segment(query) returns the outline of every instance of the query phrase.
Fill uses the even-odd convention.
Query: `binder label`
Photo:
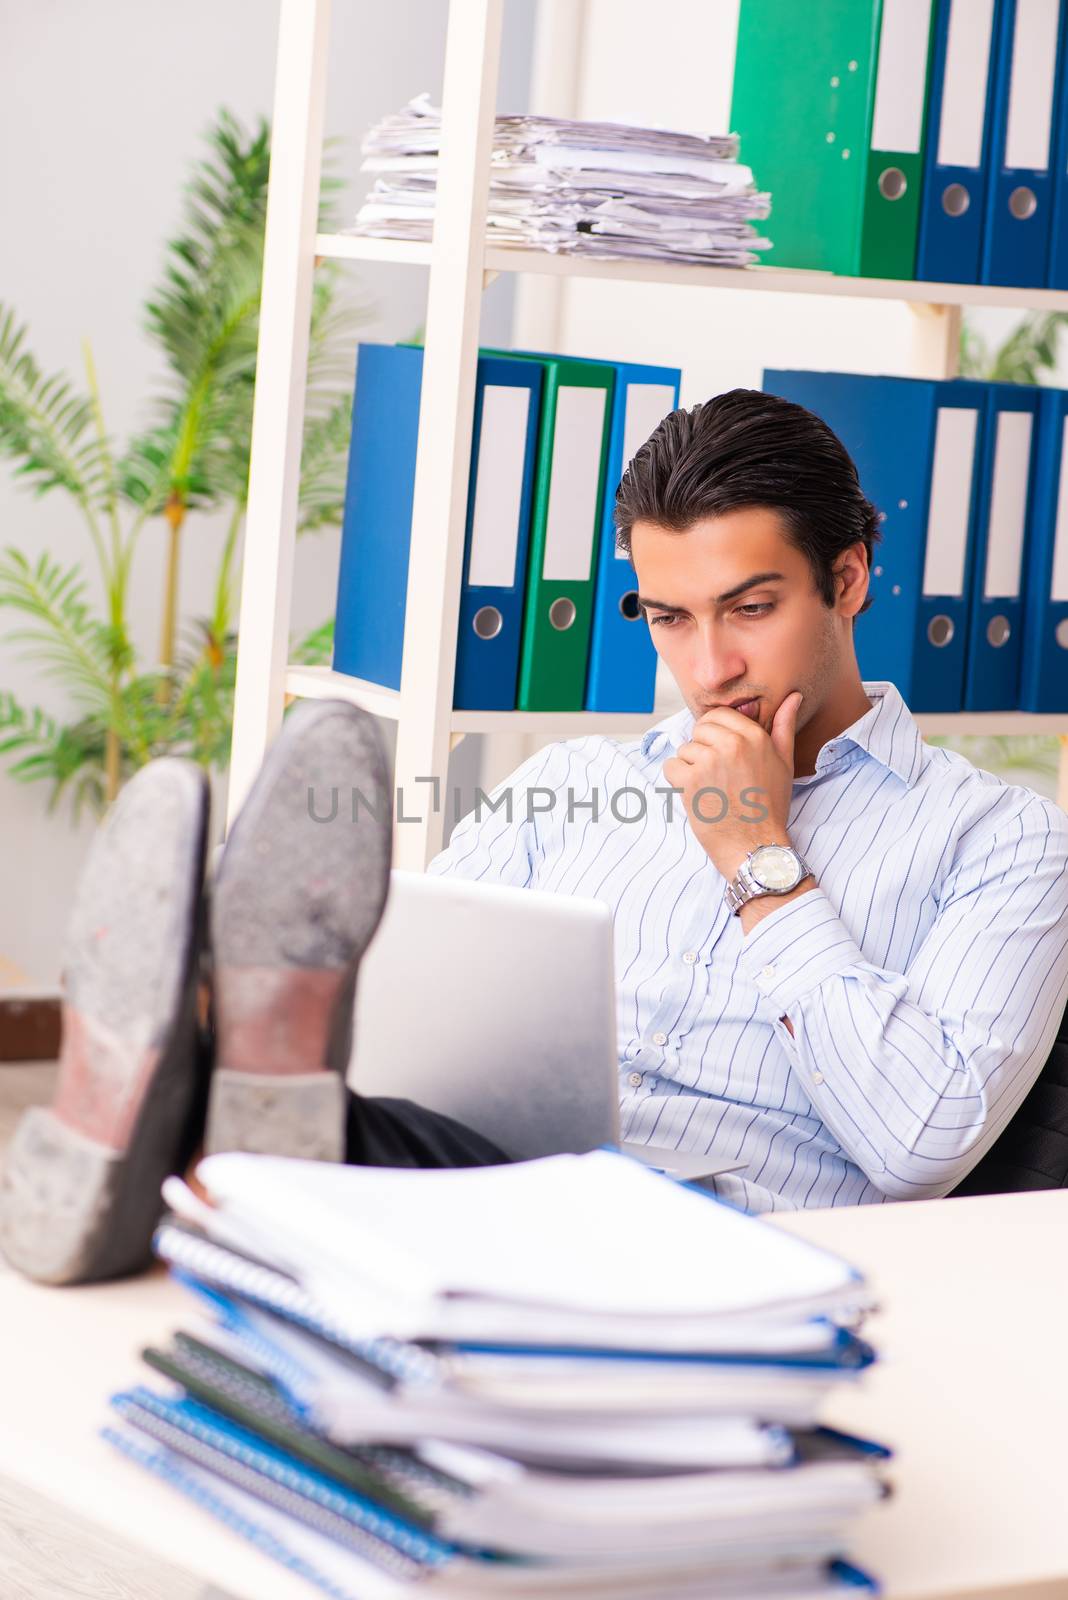
[[[981,165],[992,36],[994,0],[951,0],[951,4],[943,84],[943,97],[937,159],[939,165],[979,169]]]
[[[598,496],[606,399],[606,389],[562,385],[558,390],[554,430],[551,475],[542,578],[548,581],[581,581],[590,579],[594,535],[599,518]]]
[[[1007,168],[1048,170],[1059,13],[1059,0],[1017,0],[1012,57],[1007,130],[1004,163]]]
[[[919,154],[921,146],[926,79],[931,0],[883,0],[871,144],[871,149],[899,154]]]
[[[1027,501],[1033,418],[1029,412],[1003,411],[998,415],[994,465],[991,489],[984,589],[984,598],[1013,598],[1019,595]]]
[[[1064,469],[1068,457],[1065,452],[1068,448],[1068,415],[1063,423],[1059,472],[1055,533],[1050,600],[1057,602],[1068,601],[1068,474]]]
[[[662,420],[674,409],[675,391],[671,385],[632,383],[627,385],[624,420],[623,458],[620,467],[621,477],[638,451]],[[630,558],[616,546],[614,553],[616,559],[626,561]]]
[[[962,596],[970,516],[978,414],[976,409],[940,407],[937,414],[923,581],[924,595]]]
[[[470,556],[467,579],[470,586],[513,587],[516,581],[516,565],[531,391],[527,387],[486,385],[483,397]]]

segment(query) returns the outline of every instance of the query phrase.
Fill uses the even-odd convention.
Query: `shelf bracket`
[[[499,278],[500,272],[495,269],[486,269],[483,274],[482,287],[486,289]]]
[[[956,377],[959,373],[962,310],[961,306],[909,301],[912,314],[912,358],[909,369],[912,375],[940,380]]]

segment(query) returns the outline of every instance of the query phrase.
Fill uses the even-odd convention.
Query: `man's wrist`
[[[774,845],[791,849],[795,849],[785,829],[763,829],[747,843],[742,843],[722,853],[716,865],[727,882],[733,882],[743,864],[752,852],[766,845]]]
[[[735,913],[746,933],[766,916],[785,903],[816,887],[814,876],[809,872],[792,889],[780,891],[770,890],[758,893],[746,901]],[[733,883],[740,868],[752,852],[764,845],[776,845],[796,852],[786,828],[778,829],[765,829],[746,847],[740,846],[726,861],[729,872],[720,869],[728,883]]]
[[[743,934],[748,934],[757,924],[784,904],[794,900],[818,887],[812,875],[803,878],[800,883],[791,890],[782,893],[774,892],[757,896],[745,903],[737,913],[737,919],[742,926]]]

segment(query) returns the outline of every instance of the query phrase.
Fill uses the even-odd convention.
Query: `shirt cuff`
[[[738,961],[739,969],[766,998],[768,1009],[776,1019],[801,997],[816,988],[828,978],[839,975],[867,959],[841,921],[831,902],[818,886],[766,915],[744,938]]]

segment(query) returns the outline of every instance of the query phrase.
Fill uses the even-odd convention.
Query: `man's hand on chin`
[[[797,719],[803,695],[795,690],[785,697],[775,713],[770,732],[740,711],[727,707],[712,708],[695,723],[692,738],[663,764],[664,778],[683,795],[688,823],[717,870],[729,882],[751,850],[764,843],[791,844],[787,827],[794,775],[794,744]],[[785,896],[772,896],[762,903],[769,910],[782,903]],[[739,913],[743,916],[761,901],[753,901]]]
[[[797,717],[804,695],[793,690],[778,707],[769,733],[754,720],[728,706],[707,711],[695,724],[692,738],[664,763],[663,773],[668,783],[683,793],[687,820],[715,867],[727,881],[733,879],[746,856],[760,843],[791,844],[787,826],[794,774],[794,747]],[[739,910],[739,917],[745,934],[777,907],[814,887],[814,879],[809,877],[787,894],[753,898]],[[793,1036],[793,1025],[785,1014],[781,1019]]]

